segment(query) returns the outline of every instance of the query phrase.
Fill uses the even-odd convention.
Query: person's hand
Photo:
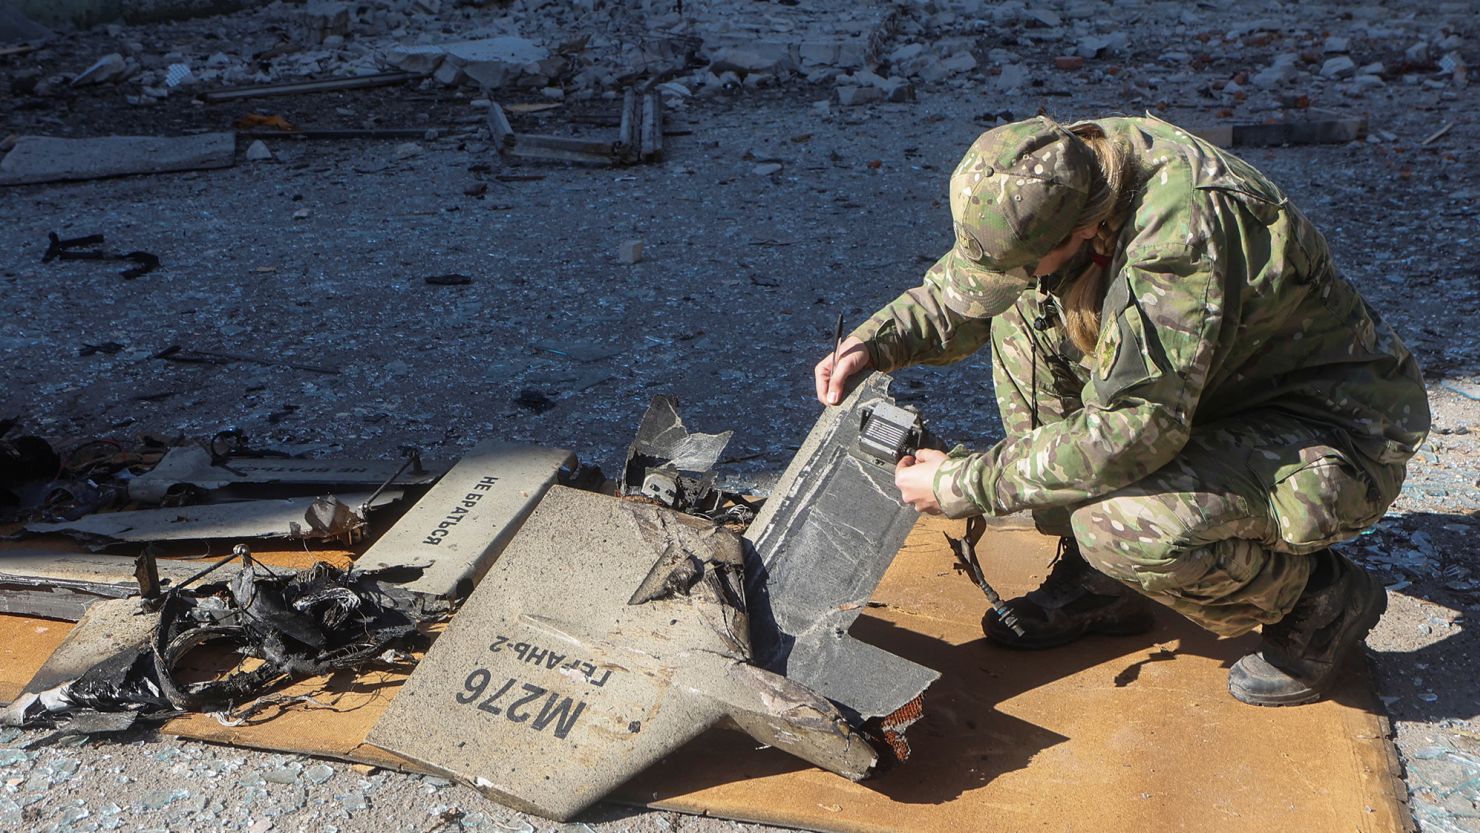
[[[863,342],[857,338],[849,337],[842,342],[837,351],[835,368],[833,354],[829,353],[814,368],[814,375],[817,397],[823,405],[837,405],[842,401],[845,384],[851,376],[872,366],[871,358]]]
[[[901,494],[901,501],[926,514],[940,514],[941,510],[934,493],[934,478],[940,466],[948,457],[947,453],[934,449],[923,448],[917,450],[914,456],[904,456],[896,466],[895,483]]]

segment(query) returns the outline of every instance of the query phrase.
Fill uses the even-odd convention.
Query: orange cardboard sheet
[[[924,518],[909,539],[853,632],[861,638],[943,672],[926,694],[926,716],[907,732],[914,752],[908,764],[858,785],[731,732],[711,732],[631,782],[613,799],[667,809],[837,833],[884,831],[1220,831],[1402,831],[1412,828],[1389,731],[1364,676],[1353,676],[1334,700],[1293,709],[1261,709],[1237,703],[1225,692],[1226,667],[1257,643],[1251,638],[1220,641],[1164,610],[1154,632],[1140,637],[1092,638],[1059,650],[1025,653],[992,648],[980,637],[985,598],[967,578],[954,572],[942,531],[960,534],[961,523]],[[288,703],[231,728],[208,716],[188,716],[165,723],[165,732],[202,740],[319,755],[402,769],[416,768],[363,740],[395,694],[403,677],[381,673],[304,681],[284,694],[312,694],[316,702]],[[1007,598],[1039,582],[1052,558],[1052,541],[1025,529],[991,528],[978,547],[990,582]],[[44,659],[68,624],[0,616],[5,671],[0,686],[10,685],[14,656]],[[47,633],[29,632],[39,622]]]
[[[965,576],[957,574],[941,531],[961,535],[963,523],[924,518],[875,593],[876,604],[854,626],[856,636],[943,672],[925,696],[925,717],[907,731],[914,752],[908,764],[857,785],[730,734],[694,743],[629,784],[625,794],[650,806],[823,831],[1175,831],[1179,833],[1292,830],[1304,833],[1405,830],[1410,823],[1386,720],[1377,709],[1365,676],[1351,680],[1334,700],[1300,708],[1268,709],[1239,704],[1225,692],[1227,667],[1258,643],[1252,638],[1220,641],[1169,611],[1159,611],[1158,628],[1141,637],[1093,637],[1064,648],[1042,652],[1014,652],[986,645],[979,625],[987,600]],[[1037,585],[1052,559],[1052,541],[1030,530],[991,528],[977,548],[989,582],[1008,599]]]
[[[74,627],[74,623],[4,614],[0,614],[0,703],[8,703],[16,698],[57,647]]]

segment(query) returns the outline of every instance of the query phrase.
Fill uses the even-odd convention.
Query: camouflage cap
[[[1049,118],[1041,117],[1002,126],[982,134],[970,147],[951,178],[949,193],[957,243],[939,264],[947,304],[960,313],[973,317],[989,317],[1003,312],[1033,280],[1032,268],[1040,259],[1068,238],[1089,198],[1097,163],[1090,147]]]

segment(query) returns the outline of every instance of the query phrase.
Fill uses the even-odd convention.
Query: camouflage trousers
[[[1034,512],[1040,532],[1075,537],[1086,560],[1098,570],[1134,588],[1221,636],[1234,636],[1282,618],[1294,605],[1313,569],[1309,553],[1354,536],[1377,521],[1398,493],[1405,471],[1404,466],[1359,466],[1334,432],[1281,413],[1263,411],[1193,427],[1188,444],[1170,463],[1130,486],[1077,505]],[[1036,292],[1024,292],[1014,308],[993,319],[991,331],[995,390],[1006,433],[1031,432],[1034,398],[1041,423],[1056,422],[1082,407],[1080,395],[1091,373],[1082,353],[1070,343],[1061,323],[1042,331],[1028,325],[1044,313]],[[1038,342],[1036,370],[1032,348]]]

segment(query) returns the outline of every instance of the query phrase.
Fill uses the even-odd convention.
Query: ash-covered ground
[[[425,129],[420,139],[264,140],[272,159],[248,162],[244,138],[232,169],[4,189],[0,242],[0,339],[7,365],[0,414],[62,444],[148,433],[199,440],[232,426],[261,446],[311,447],[317,455],[393,457],[404,444],[445,459],[487,437],[561,446],[614,472],[650,397],[674,393],[692,431],[736,430],[721,471],[739,483],[779,473],[818,414],[809,368],[830,349],[837,314],[853,325],[915,281],[952,240],[945,186],[959,154],[982,129],[1043,110],[1062,120],[1148,112],[1190,128],[1291,119],[1367,117],[1368,138],[1350,144],[1234,149],[1277,181],[1328,236],[1342,270],[1418,355],[1428,380],[1435,427],[1388,519],[1346,548],[1390,585],[1390,610],[1369,640],[1381,697],[1392,717],[1420,829],[1480,831],[1480,645],[1470,620],[1480,608],[1480,565],[1471,542],[1480,525],[1480,355],[1476,225],[1477,102],[1463,61],[1476,58],[1473,7],[1467,3],[1090,2],[853,4],[697,4],[516,3],[466,6],[432,0],[373,0],[328,25],[289,3],[193,21],[63,32],[37,52],[0,57],[5,133],[86,136],[225,130],[249,113],[280,116],[302,127]],[[435,779],[139,735],[29,751],[0,748],[0,823],[17,830],[562,830]],[[364,90],[202,104],[194,96],[218,86],[384,70],[398,46],[514,33],[561,56],[564,65],[491,91],[459,76]],[[611,136],[622,84],[661,77],[671,129],[663,163],[611,169],[500,160],[485,129],[486,101],[560,106],[510,114],[516,132]],[[944,438],[984,447],[1000,437],[986,354],[954,367],[900,372],[895,393],[921,409]],[[779,40],[870,41],[872,71],[849,66],[845,49],[793,70],[739,50],[750,22]],[[41,262],[48,236],[106,235],[108,248],[156,253],[160,269],[129,281],[109,262]],[[761,830],[737,823],[607,808],[589,822],[596,830]],[[198,366],[150,358],[171,345],[260,359]],[[73,87],[72,78],[113,52],[122,62],[114,80]],[[191,65],[195,81],[169,89],[168,66]],[[467,275],[466,286],[428,285],[427,276]],[[622,263],[622,244],[641,240],[641,261]]]

